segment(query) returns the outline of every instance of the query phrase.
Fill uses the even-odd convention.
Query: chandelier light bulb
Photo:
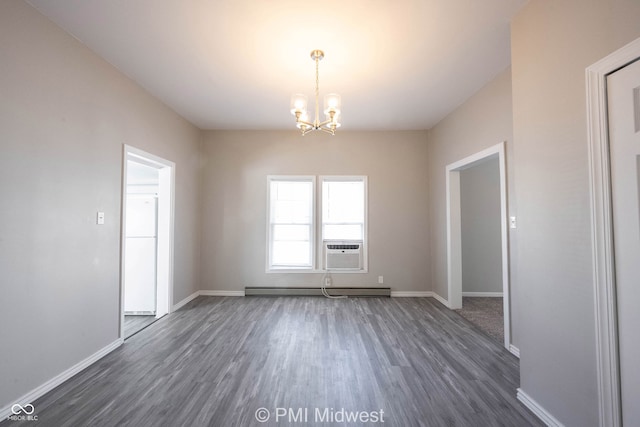
[[[341,102],[341,98],[339,94],[332,93],[325,95],[324,100],[324,112],[327,116],[332,111],[336,113],[336,115],[340,114]]]
[[[300,114],[306,113],[307,107],[307,97],[302,94],[294,94],[291,98],[291,113],[295,116],[297,112],[302,113]]]

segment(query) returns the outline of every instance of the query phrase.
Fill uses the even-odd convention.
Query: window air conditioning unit
[[[325,257],[325,270],[340,270],[344,271],[351,270],[362,270],[363,261],[362,246],[362,241],[324,241]]]

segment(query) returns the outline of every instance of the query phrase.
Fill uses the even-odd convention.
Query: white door
[[[624,426],[640,426],[640,351],[640,196],[640,60],[610,75],[607,80],[610,138],[611,171],[613,210],[615,271],[618,317],[621,394],[622,400],[622,417]]]

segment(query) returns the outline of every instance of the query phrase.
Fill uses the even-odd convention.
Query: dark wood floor
[[[538,426],[542,425],[515,397],[518,384],[518,360],[497,343],[460,316],[430,298],[355,298],[332,300],[316,297],[200,297],[178,311],[161,319],[131,338],[120,348],[35,402],[38,426],[220,426],[309,425],[374,425],[359,423],[317,423],[315,408],[339,414],[339,410],[377,412],[383,410],[384,426]],[[276,422],[276,408],[293,408],[294,416],[299,407],[308,410],[307,423],[288,422],[286,417]],[[270,411],[270,420],[259,424],[254,416],[260,407]],[[1,425],[14,425],[20,422],[8,422]]]
[[[155,315],[125,315],[124,326],[124,335],[125,339],[128,338],[153,323],[157,320]]]

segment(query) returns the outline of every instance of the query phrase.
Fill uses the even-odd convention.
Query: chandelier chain
[[[319,65],[320,57],[316,56],[315,60],[316,64],[316,76],[315,99],[315,118],[314,127],[319,127]]]

